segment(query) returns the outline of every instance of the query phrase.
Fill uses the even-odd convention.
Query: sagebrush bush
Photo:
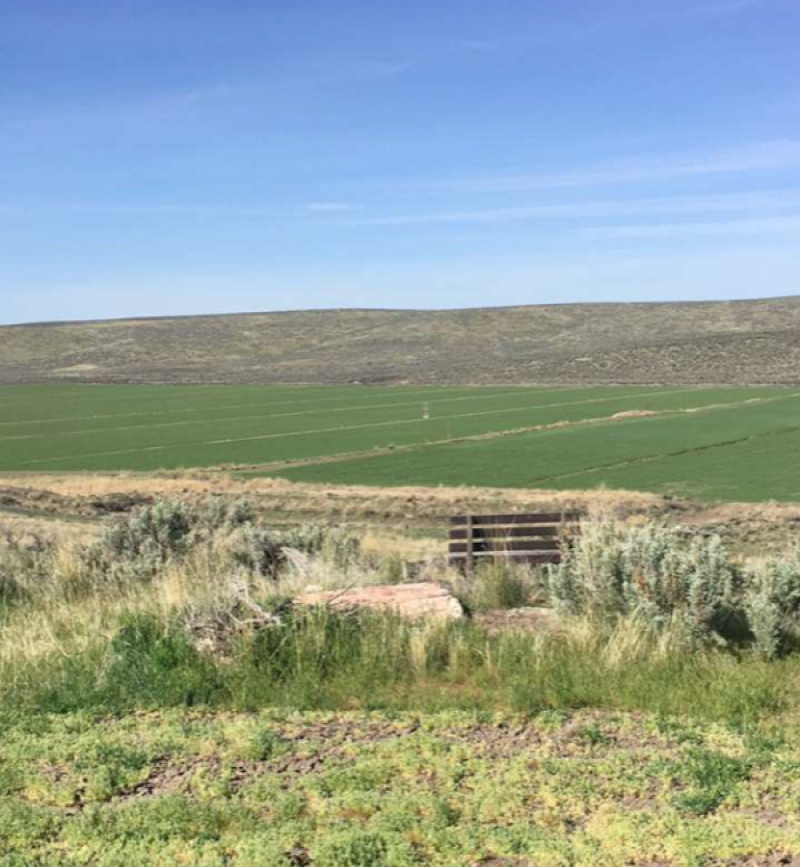
[[[359,558],[360,552],[360,539],[346,528],[315,523],[310,523],[285,531],[281,537],[281,544],[285,547],[297,550],[305,554],[318,557],[340,568],[346,568]]]
[[[633,616],[655,629],[680,627],[688,642],[734,640],[740,643],[751,641],[755,652],[771,658],[793,649],[800,637],[800,547],[796,545],[780,555],[743,567],[732,563],[719,536],[686,538],[680,530],[657,525],[630,528],[610,522],[588,522],[565,550],[564,562],[550,570],[549,587],[552,601],[562,612],[606,618]]]
[[[105,527],[98,540],[83,551],[83,561],[88,572],[94,577],[117,583],[130,579],[152,578],[169,561],[186,553],[190,549],[193,526],[193,517],[189,508],[183,503],[168,501],[160,501],[155,504],[137,509],[128,516]]]
[[[634,615],[657,629],[681,621],[689,639],[720,640],[736,636],[736,624],[741,620],[741,576],[732,564],[720,539],[696,537],[688,543],[677,529],[653,524],[640,527],[627,527],[610,522],[588,522],[565,549],[563,562],[549,570],[549,588],[552,602],[565,613],[604,617]]]
[[[225,544],[233,565],[253,574],[276,578],[280,567],[284,561],[283,548],[280,542],[272,532],[250,524],[243,524],[230,534]]]
[[[204,532],[211,534],[221,531],[231,531],[241,527],[256,523],[257,516],[250,502],[245,499],[238,499],[232,502],[218,496],[213,496],[203,508],[194,514],[194,533]]]
[[[746,576],[746,590],[744,596],[744,605],[748,622],[754,637],[756,650],[768,657],[773,657],[786,650],[797,641],[798,627],[798,615],[800,611],[800,547],[794,546],[783,557],[771,557],[748,568]]]
[[[282,560],[281,553],[282,543],[279,536],[258,526],[255,513],[247,501],[241,500],[231,503],[215,496],[203,508],[193,509],[181,502],[160,501],[151,506],[142,507],[105,528],[97,541],[83,550],[81,560],[86,573],[93,579],[118,584],[131,580],[147,580],[156,577],[170,563],[184,559],[193,551],[216,548],[228,558],[232,570],[241,569],[259,575],[275,576]]]

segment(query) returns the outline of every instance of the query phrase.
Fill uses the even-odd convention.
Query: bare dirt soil
[[[581,511],[595,515],[610,515],[630,522],[659,520],[721,535],[733,552],[751,555],[777,550],[800,535],[800,504],[728,504],[712,506],[688,500],[636,492],[516,490],[473,488],[418,487],[377,489],[361,486],[327,486],[268,479],[240,479],[220,473],[162,475],[0,475],[0,530],[28,531],[45,534],[88,533],[109,519],[164,497],[197,504],[211,496],[248,499],[267,523],[282,527],[310,521],[349,526],[362,534],[366,548],[395,554],[413,560],[444,553],[449,516],[460,514],[517,511]]]

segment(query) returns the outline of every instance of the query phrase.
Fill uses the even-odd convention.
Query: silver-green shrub
[[[273,532],[248,523],[240,526],[230,534],[227,544],[227,549],[233,564],[249,573],[277,578],[278,571],[284,560],[282,545]]]
[[[243,498],[231,502],[221,496],[213,496],[203,508],[196,512],[192,520],[194,533],[200,535],[205,534],[212,535],[217,532],[232,531],[239,528],[255,524],[257,519],[256,514],[250,502]]]
[[[148,580],[156,576],[169,563],[185,557],[195,549],[206,547],[228,558],[231,569],[274,577],[285,560],[284,549],[292,548],[327,561],[338,568],[345,569],[356,561],[360,553],[359,539],[343,528],[309,524],[291,530],[273,531],[259,526],[255,512],[246,500],[230,502],[217,496],[201,507],[192,508],[183,503],[166,500],[141,508],[105,527],[98,540],[82,551],[82,566],[92,582],[118,583],[129,579]]]
[[[316,556],[340,568],[345,568],[357,560],[360,554],[360,539],[346,528],[315,523],[309,523],[286,531],[281,536],[281,543],[283,547],[294,549],[308,555]]]
[[[722,640],[738,606],[740,577],[731,563],[720,539],[697,537],[688,542],[677,529],[655,524],[633,527],[600,521],[583,523],[582,531],[565,547],[563,563],[550,569],[548,586],[552,603],[564,612],[602,617],[635,615],[656,628],[680,622],[690,638],[704,640]]]
[[[549,591],[553,604],[564,612],[572,614],[591,613],[611,614],[624,612],[624,602],[622,590],[625,579],[625,571],[622,559],[622,541],[619,530],[612,522],[585,522],[580,533],[565,549],[563,562],[549,571]]]
[[[748,625],[753,635],[757,651],[768,657],[773,657],[785,650],[792,639],[797,637],[797,619],[800,612],[800,547],[795,546],[780,557],[771,557],[750,567],[747,571],[744,604]]]
[[[84,566],[93,577],[114,581],[119,581],[131,578],[151,578],[169,561],[185,554],[192,545],[193,517],[190,508],[182,503],[165,500],[136,510],[128,516],[105,527],[98,540],[83,551]]]

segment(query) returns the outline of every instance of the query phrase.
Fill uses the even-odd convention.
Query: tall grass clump
[[[461,577],[451,583],[456,594],[468,611],[473,612],[510,609],[526,607],[544,601],[547,595],[547,582],[545,573],[540,569],[501,559],[492,559],[491,562],[479,563],[474,576],[469,578]]]
[[[47,581],[50,547],[36,538],[27,547],[10,535],[0,547],[0,612],[23,602],[29,597],[28,586],[31,582]]]

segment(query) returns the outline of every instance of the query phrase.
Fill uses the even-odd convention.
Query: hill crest
[[[420,383],[598,384],[607,383],[743,384],[800,383],[800,296],[755,300],[679,302],[563,304],[446,310],[342,309],[20,324],[0,327],[0,382],[187,383],[387,384]]]

